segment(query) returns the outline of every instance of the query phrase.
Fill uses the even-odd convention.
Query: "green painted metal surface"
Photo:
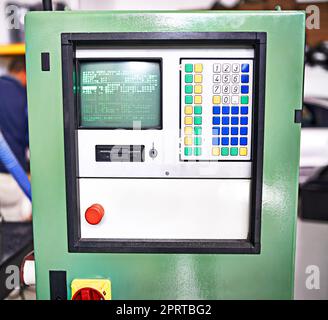
[[[38,299],[49,299],[49,270],[67,270],[68,289],[73,278],[111,278],[113,299],[288,299],[293,297],[295,233],[297,202],[300,125],[294,123],[294,110],[302,107],[303,63],[305,16],[303,12],[290,11],[246,12],[200,12],[38,12],[28,14],[26,20],[29,121],[30,131],[33,204],[37,292]],[[267,32],[268,39],[267,48],[265,126],[263,200],[261,240],[262,250],[260,255],[174,254],[106,254],[68,253],[67,236],[65,186],[61,56],[60,33],[65,32],[130,32],[139,32],[193,32],[256,31]],[[40,52],[51,52],[51,72],[42,72],[40,63]]]

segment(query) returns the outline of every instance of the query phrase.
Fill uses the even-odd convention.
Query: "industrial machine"
[[[300,112],[302,105],[305,17],[303,12],[277,10],[264,12],[32,12],[26,18],[28,91],[37,294],[39,299],[263,299],[289,299],[293,297],[295,226],[297,202],[300,125]]]

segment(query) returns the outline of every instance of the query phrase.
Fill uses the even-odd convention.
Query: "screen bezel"
[[[81,104],[80,83],[80,73],[81,63],[96,62],[109,62],[113,61],[120,62],[151,62],[158,63],[159,67],[160,77],[160,103],[159,107],[160,117],[158,126],[146,127],[137,128],[137,130],[163,130],[163,75],[162,58],[157,57],[151,58],[144,58],[146,59],[131,57],[123,57],[121,58],[81,58],[75,59],[75,84],[76,88],[75,95],[75,100],[77,108],[76,112],[77,116],[77,122],[79,130],[136,130],[136,128],[130,127],[118,127],[96,126],[90,126],[86,127],[81,124]]]

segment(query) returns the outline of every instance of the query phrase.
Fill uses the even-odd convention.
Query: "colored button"
[[[235,145],[234,146],[238,145],[238,138],[231,138],[231,145]]]
[[[212,123],[214,124],[212,125],[220,125],[220,117],[213,117]]]
[[[242,96],[241,99],[241,104],[248,104],[249,102],[249,97],[247,96]]]
[[[220,114],[220,107],[218,106],[213,106],[213,114]]]
[[[238,127],[232,127],[231,130],[231,135],[238,135]]]
[[[196,116],[198,117],[194,117],[194,124],[197,125],[201,125],[202,123],[202,117]]]
[[[222,114],[228,115],[230,112],[230,107],[226,106],[223,106],[222,109]]]
[[[240,145],[242,146],[246,146],[247,144],[247,140],[249,139],[245,138],[240,138]]]
[[[184,139],[184,143],[186,146],[191,145],[192,145],[192,137],[188,136],[187,135]]]
[[[212,155],[215,156],[219,156],[220,154],[220,148],[218,147],[213,147],[212,150]]]
[[[193,72],[193,64],[185,64],[185,72],[189,73]]]
[[[202,133],[202,127],[194,127],[194,134],[197,135],[201,135]]]
[[[220,138],[216,137],[213,137],[212,140],[212,145],[220,145]]]
[[[229,127],[222,127],[222,135],[229,135]]]
[[[185,110],[184,110],[186,115],[191,115],[193,113],[193,109],[192,106],[185,106]]]
[[[247,135],[248,133],[248,128],[246,127],[241,127],[240,130],[240,134],[243,135]]]
[[[243,115],[247,115],[248,113],[248,107],[241,107],[241,114]]]
[[[188,116],[184,118],[184,121],[185,125],[191,125],[193,122],[193,118],[189,116]]]
[[[233,156],[237,156],[238,154],[238,148],[234,147],[230,149],[230,155]]]
[[[215,135],[219,135],[220,133],[220,127],[213,127],[212,130],[212,134]]]
[[[232,106],[231,109],[231,114],[234,115],[238,115],[239,111],[239,107],[237,106]]]
[[[202,96],[198,95],[197,94],[194,98],[194,103],[197,104],[201,104],[202,102]]]
[[[195,94],[201,94],[202,92],[202,85],[196,85],[195,84],[194,89]]]
[[[221,96],[213,96],[213,104],[220,104],[221,102]]]
[[[198,63],[200,64],[195,64],[194,69],[196,73],[201,73],[203,70],[203,64],[202,64]]]
[[[192,94],[193,92],[193,86],[191,85],[186,85],[185,88],[185,93],[188,94]]]
[[[240,156],[247,156],[248,152],[247,148],[245,147],[241,147],[239,151]]]
[[[184,155],[187,156],[191,156],[192,154],[192,148],[190,147],[185,147],[184,150]]]
[[[249,92],[249,86],[247,85],[242,85],[241,88],[241,93],[244,94],[248,94]]]
[[[105,211],[103,207],[99,204],[93,204],[86,210],[85,214],[85,218],[88,223],[92,225],[96,225],[100,223],[105,213]]]
[[[202,114],[202,106],[194,106],[194,114],[198,115]]]
[[[201,145],[202,143],[202,137],[195,137],[194,140],[194,145]]]
[[[239,118],[237,117],[231,117],[231,124],[234,125],[238,125],[239,121]]]
[[[241,82],[244,83],[249,83],[249,75],[242,75],[241,78]]]
[[[241,69],[242,72],[245,73],[249,72],[249,64],[242,64]]]
[[[202,83],[203,79],[202,75],[198,74],[197,73],[194,77],[194,82],[197,83]]]
[[[224,139],[223,137],[221,143],[222,141],[222,145],[229,145],[229,138],[224,137]]]
[[[202,149],[199,147],[195,147],[194,150],[194,155],[196,156],[200,156],[202,153]]]
[[[225,125],[229,125],[229,117],[222,117],[222,124]]]
[[[191,135],[192,133],[192,127],[190,126],[186,126],[184,129],[185,136],[186,135]]]
[[[185,96],[185,103],[188,104],[192,104],[193,102],[193,96],[189,95]]]
[[[225,147],[221,148],[221,155],[224,156],[228,156],[229,154],[229,148]]]
[[[240,120],[240,124],[243,125],[248,125],[248,118],[246,117],[241,117]]]
[[[185,83],[193,83],[193,75],[189,74],[185,75]]]

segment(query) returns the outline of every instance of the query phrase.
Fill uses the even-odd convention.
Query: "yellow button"
[[[185,114],[187,115],[191,115],[193,113],[193,109],[192,106],[185,106]]]
[[[194,69],[196,74],[197,73],[201,73],[203,70],[203,65],[201,64],[195,64]]]
[[[184,138],[184,144],[187,145],[192,145],[192,141],[193,143],[192,138],[193,137],[188,136]]]
[[[201,94],[202,92],[202,85],[196,85],[195,84],[194,89],[195,94]]]
[[[247,156],[248,152],[247,148],[245,147],[241,147],[239,151],[240,156]]]
[[[213,147],[212,150],[212,155],[215,156],[219,156],[220,154],[220,148],[218,147]]]
[[[201,104],[202,102],[202,96],[198,95],[194,97],[194,103],[197,104]]]
[[[184,129],[185,136],[186,135],[191,135],[193,131],[191,126],[186,126]]]
[[[213,96],[213,104],[220,104],[221,102],[221,96]]]
[[[187,125],[191,125],[193,122],[193,118],[189,116],[187,116],[186,118],[185,116],[184,123]]]
[[[197,83],[202,83],[202,79],[203,81],[202,76],[203,75],[198,74],[197,73],[194,77],[194,82]]]

